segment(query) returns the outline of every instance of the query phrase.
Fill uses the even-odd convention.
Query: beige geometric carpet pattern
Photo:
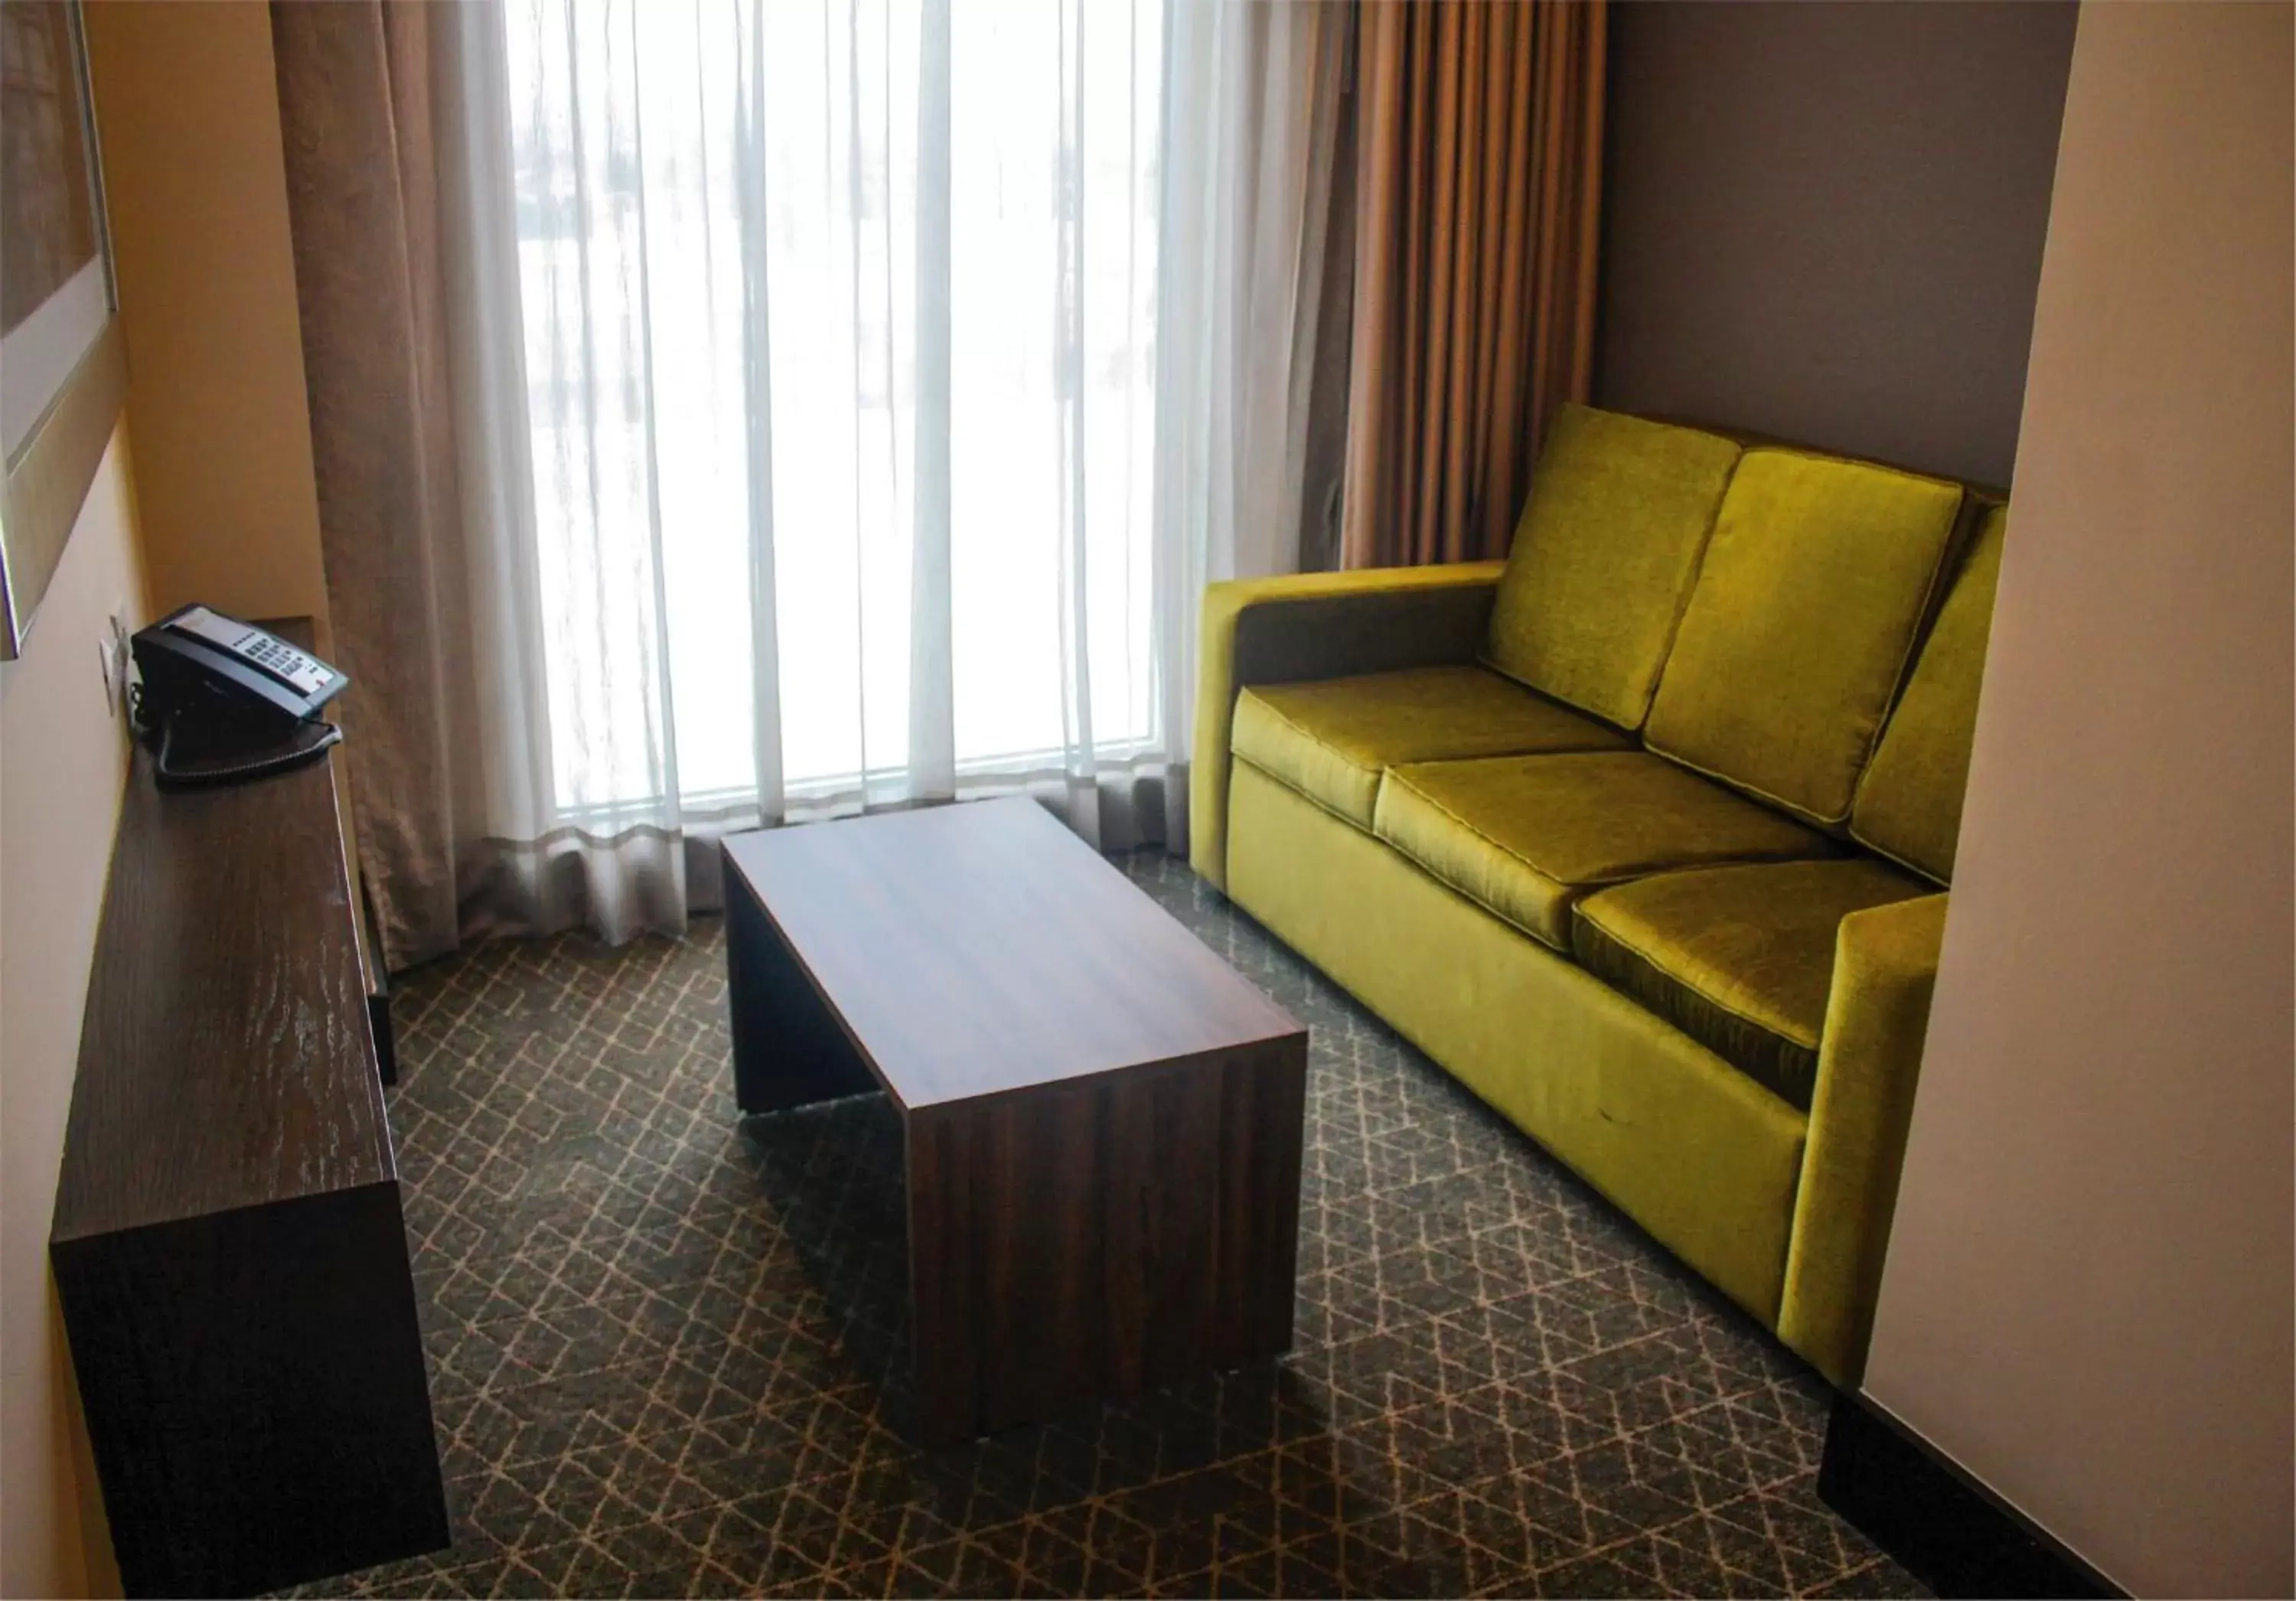
[[[586,937],[488,943],[404,977],[393,996],[402,1080],[390,1095],[455,1541],[448,1550],[306,1588],[310,1595],[1913,1595],[1915,1582],[1814,1498],[1827,1392],[1812,1374],[1604,1203],[1173,860],[1145,852],[1121,860],[1140,884],[1312,1030],[1296,1351],[1275,1367],[1207,1377],[1144,1399],[931,1453],[906,1443],[899,1125],[876,1096],[745,1121],[732,1104],[719,925],[608,950]]]

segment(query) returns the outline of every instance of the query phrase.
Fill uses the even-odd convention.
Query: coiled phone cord
[[[311,763],[342,739],[340,727],[316,718],[299,725],[296,743],[233,762],[185,768],[174,767],[169,760],[179,718],[170,714],[160,727],[155,752],[155,776],[162,787],[183,788],[230,784],[286,771]],[[130,718],[148,741],[153,731],[144,716],[142,685],[130,687]],[[303,732],[315,728],[323,732],[307,739]]]

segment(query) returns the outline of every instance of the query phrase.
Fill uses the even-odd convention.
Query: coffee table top
[[[740,834],[726,839],[726,856],[889,1092],[907,1109],[986,1096],[1300,1034],[1303,1027],[1236,973],[1112,866],[1031,799],[1012,797]]]

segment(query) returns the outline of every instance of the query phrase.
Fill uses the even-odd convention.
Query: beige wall
[[[162,612],[195,598],[247,616],[326,613],[268,6],[257,0],[105,0],[86,9],[90,61],[132,381],[128,406],[152,602]]]
[[[124,772],[125,732],[105,707],[96,645],[106,615],[124,602],[129,624],[196,597],[248,615],[326,614],[267,6],[254,0],[193,4],[111,0],[87,8],[87,32],[131,379],[126,427],[115,439],[20,660],[0,666],[0,1595],[73,1595],[116,1584],[73,1402],[45,1255],[88,972]]]
[[[1866,1383],[1871,1394],[2135,1594],[2292,1593],[2292,966],[2296,552],[2292,351],[2292,12],[2286,6],[2105,4],[2082,9],[2040,285],[2011,522],[1942,966]]]
[[[91,1565],[84,1555],[80,1499],[91,1488],[75,1468],[70,1383],[47,1269],[46,1245],[95,932],[125,772],[127,734],[107,703],[97,651],[107,615],[119,608],[131,629],[144,615],[144,586],[136,548],[136,517],[124,437],[116,433],[19,660],[0,665],[0,1593],[10,1597],[85,1594]],[[110,1563],[98,1535],[94,1567],[101,1580]]]

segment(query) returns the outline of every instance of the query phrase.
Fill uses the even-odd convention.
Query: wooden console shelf
[[[206,1595],[275,1588],[445,1546],[449,1539],[404,1226],[337,806],[338,753],[313,767],[234,788],[161,793],[140,751],[127,783],[98,938],[53,1226],[51,1259],[120,1572],[128,1594]]]

